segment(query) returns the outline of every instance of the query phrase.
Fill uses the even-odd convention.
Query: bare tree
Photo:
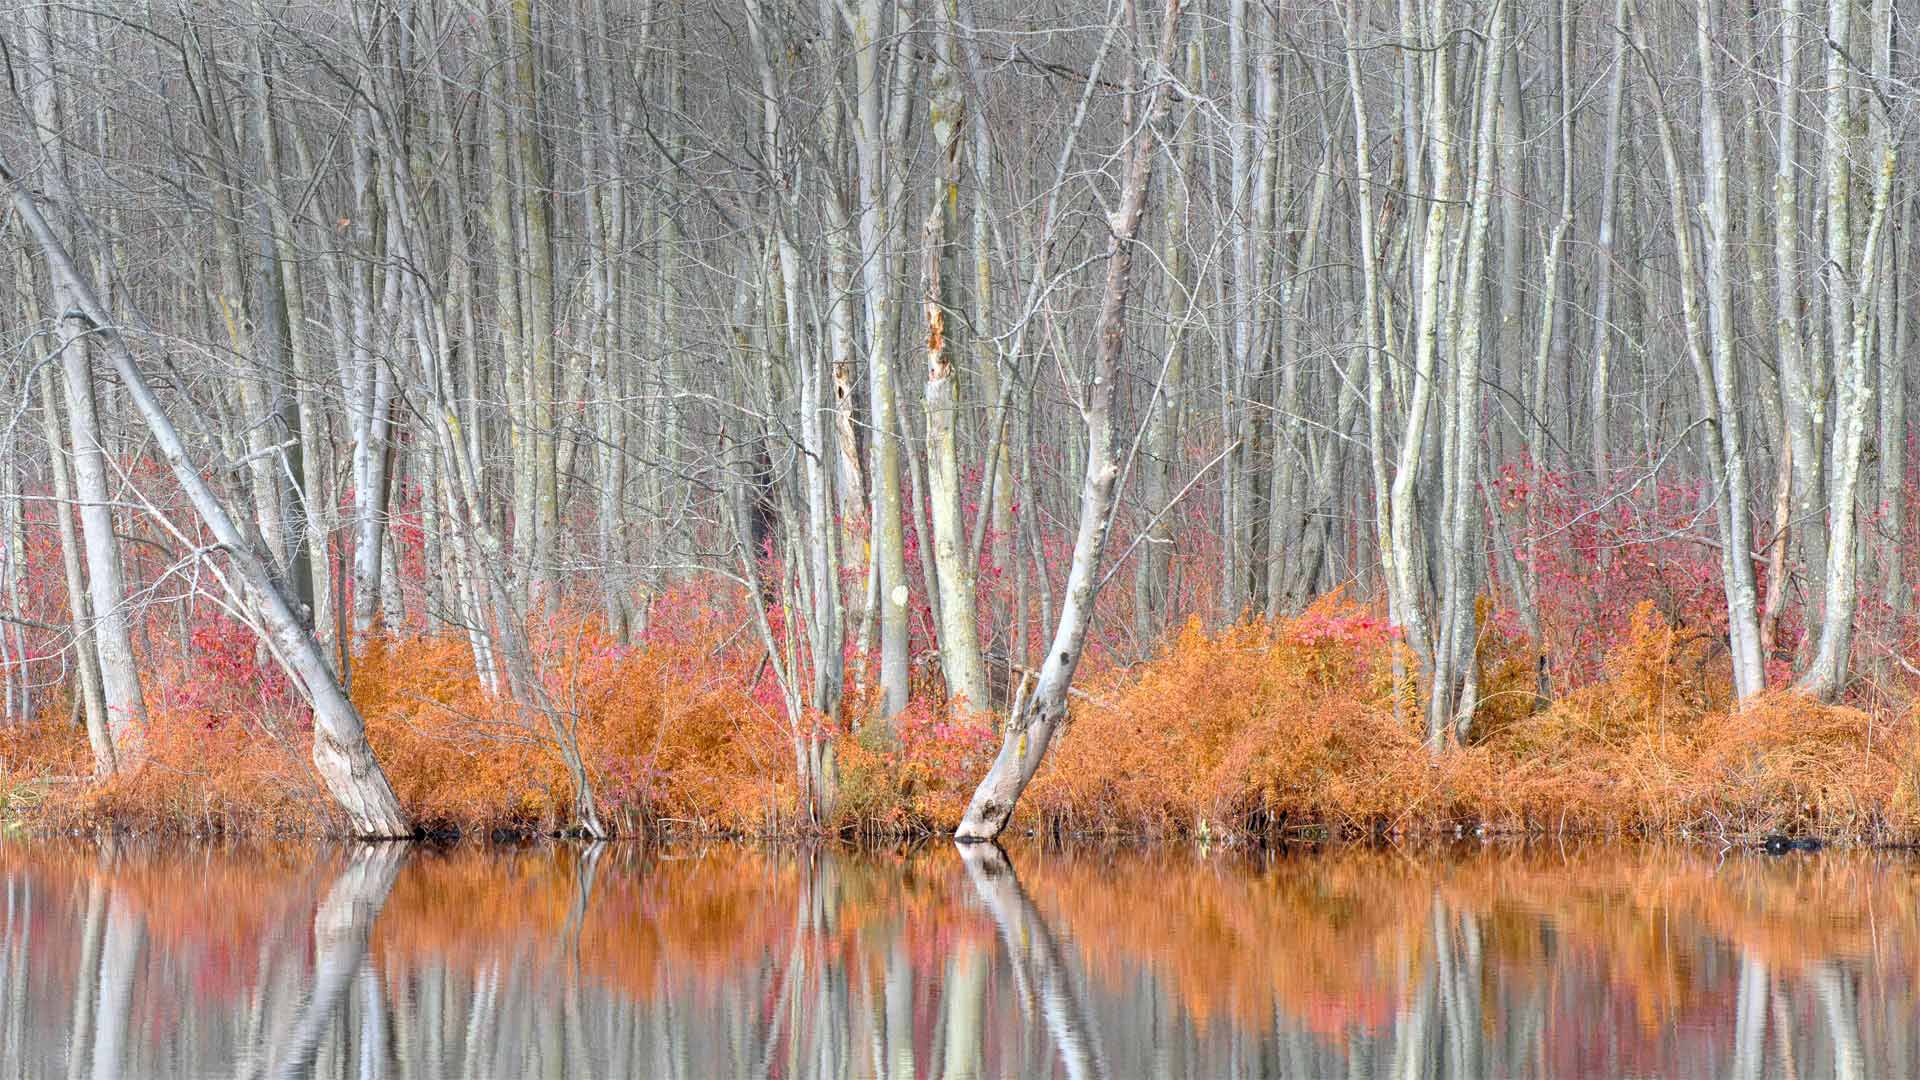
[[[1171,74],[1181,12],[1179,0],[1170,0],[1162,16],[1156,63],[1142,63],[1132,83],[1140,119],[1123,154],[1122,186],[1109,225],[1105,278],[1093,357],[1081,385],[1080,411],[1086,434],[1086,459],[1078,524],[1064,602],[1047,655],[1030,695],[1016,705],[1006,724],[999,753],[971,799],[955,835],[960,840],[989,841],[1004,831],[1019,797],[1036,772],[1055,733],[1066,718],[1067,693],[1084,649],[1098,591],[1119,479],[1114,411],[1120,362],[1126,345],[1125,321],[1131,286],[1131,263],[1155,162],[1155,129],[1164,126],[1171,102]],[[1108,33],[1126,24],[1128,12],[1114,11]]]

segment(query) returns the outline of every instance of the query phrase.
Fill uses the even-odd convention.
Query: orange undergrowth
[[[1777,831],[1889,840],[1920,836],[1920,751],[1911,714],[1872,714],[1778,690],[1734,708],[1724,650],[1709,632],[1670,625],[1647,603],[1635,610],[1628,635],[1606,659],[1606,676],[1540,709],[1533,689],[1535,654],[1524,640],[1501,641],[1481,649],[1483,709],[1475,744],[1434,753],[1423,743],[1418,712],[1392,683],[1397,640],[1365,608],[1335,594],[1292,620],[1247,623],[1211,634],[1190,623],[1156,660],[1092,684],[1023,805],[1028,819],[1062,831],[1217,832],[1302,826],[1337,833],[1408,833],[1481,826],[1502,830],[1744,835]]]
[[[790,803],[790,756],[781,733],[745,691],[751,673],[738,658],[708,656],[713,642],[705,633],[683,645],[634,648],[618,645],[586,628],[555,634],[546,693],[553,712],[520,709],[479,683],[465,640],[446,638],[387,639],[376,642],[359,662],[353,689],[373,743],[403,803],[421,823],[463,829],[548,827],[564,821],[572,790],[552,725],[572,728],[604,813],[630,827],[665,818],[747,830],[779,818]]]
[[[0,769],[10,776],[27,775],[78,779],[92,774],[93,764],[90,748],[85,738],[69,720],[65,709],[48,709],[32,722],[0,732]]]
[[[1417,732],[1394,714],[1391,651],[1396,647],[1386,626],[1360,607],[1335,596],[1323,599],[1301,616],[1278,624],[1244,623],[1212,635],[1191,621],[1154,662],[1090,683],[1046,769],[1025,798],[1030,811],[1076,831],[1120,824],[1153,831],[1286,818],[1367,818],[1396,815],[1433,795],[1430,772]]]
[[[998,744],[993,718],[977,713],[961,716],[918,700],[893,724],[891,732],[872,725],[858,735],[841,736],[836,745],[840,782],[836,807],[837,825],[865,832],[887,834],[935,831],[960,819],[975,785],[991,763]]]
[[[352,663],[351,693],[391,784],[415,823],[432,831],[539,831],[565,823],[572,792],[555,724],[570,732],[586,765],[602,816],[625,832],[669,822],[709,830],[764,831],[791,823],[795,800],[789,739],[756,674],[758,653],[725,646],[736,627],[703,611],[635,646],[610,641],[585,617],[562,616],[534,630],[534,663],[545,709],[522,708],[483,687],[464,636],[375,635]],[[210,687],[160,665],[149,674],[150,686],[194,685],[191,694],[155,694],[120,773],[104,784],[53,783],[33,814],[39,824],[57,829],[107,826],[238,834],[310,831],[330,825],[328,802],[308,761],[311,722],[283,688],[265,691],[244,672]],[[83,777],[92,771],[85,736],[62,717],[0,731],[0,760],[13,784]]]
[[[1215,632],[1190,621],[1145,662],[1084,672],[1066,725],[1020,807],[1019,825],[1058,832],[1412,834],[1479,826],[1505,831],[1741,835],[1776,831],[1891,840],[1920,838],[1920,750],[1912,715],[1829,706],[1783,691],[1734,707],[1725,650],[1715,628],[1677,625],[1642,603],[1594,681],[1541,706],[1535,692],[1539,650],[1489,610],[1479,648],[1482,702],[1472,744],[1435,753],[1424,743],[1413,658],[1373,607],[1333,593],[1292,619],[1250,621]],[[533,628],[531,665],[546,709],[519,707],[482,685],[464,636],[375,635],[352,663],[352,695],[395,790],[414,821],[432,830],[534,832],[567,824],[572,795],[554,724],[576,740],[604,821],[627,833],[660,829],[765,834],[805,831],[791,729],[777,687],[737,612],[685,603],[633,645],[607,639],[591,615],[566,612]],[[151,667],[156,692],[126,769],[106,784],[91,784],[86,741],[56,702],[41,723],[0,731],[0,763],[14,798],[9,809],[47,828],[115,826],[244,834],[325,830],[331,811],[308,763],[309,722],[289,691],[247,649],[202,632],[192,648]],[[996,718],[932,705],[938,686],[925,686],[893,725],[834,736],[840,796],[830,831],[933,832],[955,822],[997,747]],[[873,690],[856,661],[845,716],[862,715]],[[191,678],[191,657],[212,651],[223,665],[220,679]]]

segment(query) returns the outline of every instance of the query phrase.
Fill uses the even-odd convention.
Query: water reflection
[[[631,845],[503,850],[103,847],[31,843],[0,846],[0,1077],[530,1077],[797,1078],[1702,1076],[1835,1078],[1916,1073],[1920,911],[1916,863],[1863,852],[1775,859],[1662,848],[1424,853],[1365,851],[1269,858],[935,847],[877,854],[729,846],[649,852]]]

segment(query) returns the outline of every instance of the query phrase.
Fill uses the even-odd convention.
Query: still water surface
[[[1357,850],[1279,855],[933,847],[878,853],[722,846],[699,848],[363,849],[90,846],[21,842],[0,846],[0,1077],[680,1078],[1267,1077],[1852,1077],[1920,1074],[1920,861],[1851,851],[1779,858],[1693,849]]]

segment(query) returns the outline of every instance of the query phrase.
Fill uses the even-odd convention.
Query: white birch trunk
[[[1736,691],[1742,700],[1765,689],[1764,661],[1759,648],[1757,593],[1752,557],[1751,489],[1747,478],[1739,371],[1736,363],[1733,302],[1734,264],[1730,251],[1729,168],[1719,102],[1718,46],[1710,4],[1703,2],[1697,6],[1696,39],[1702,79],[1701,148],[1706,188],[1703,228],[1706,249],[1704,263],[1709,315],[1708,332],[1718,410],[1716,425],[1723,448],[1726,516],[1723,556]]]
[[[1593,325],[1590,353],[1590,404],[1592,415],[1591,467],[1600,491],[1608,490],[1612,469],[1611,422],[1613,319],[1613,272],[1616,259],[1616,224],[1621,128],[1627,68],[1630,62],[1623,37],[1613,52],[1605,116],[1605,137],[1601,168],[1598,223],[1595,235]],[[1623,27],[1628,14],[1625,0],[1615,0],[1614,26]],[[1571,186],[1571,168],[1562,182]],[[1536,456],[1545,447],[1536,447]]]
[[[894,385],[895,282],[898,243],[892,217],[903,182],[902,139],[904,119],[896,125],[894,114],[907,108],[902,86],[889,87],[883,77],[882,58],[891,52],[895,74],[913,68],[912,50],[888,47],[883,25],[888,5],[882,0],[863,0],[853,23],[857,121],[854,128],[861,208],[858,219],[866,319],[871,446],[871,547],[877,570],[879,588],[882,710],[890,718],[907,707],[910,684],[908,622],[911,594],[905,566],[898,406]],[[894,19],[894,32],[904,30],[904,18]]]
[[[72,637],[72,660],[97,780],[113,775],[117,761],[101,677],[87,580],[82,566],[83,550],[74,521],[74,492],[69,470],[69,435],[63,426],[53,368],[42,362],[37,378],[42,418],[42,433],[48,451],[54,498],[52,508],[58,531]],[[19,310],[30,324],[40,322],[39,305],[33,293],[27,248],[23,242],[14,255],[14,283]]]

